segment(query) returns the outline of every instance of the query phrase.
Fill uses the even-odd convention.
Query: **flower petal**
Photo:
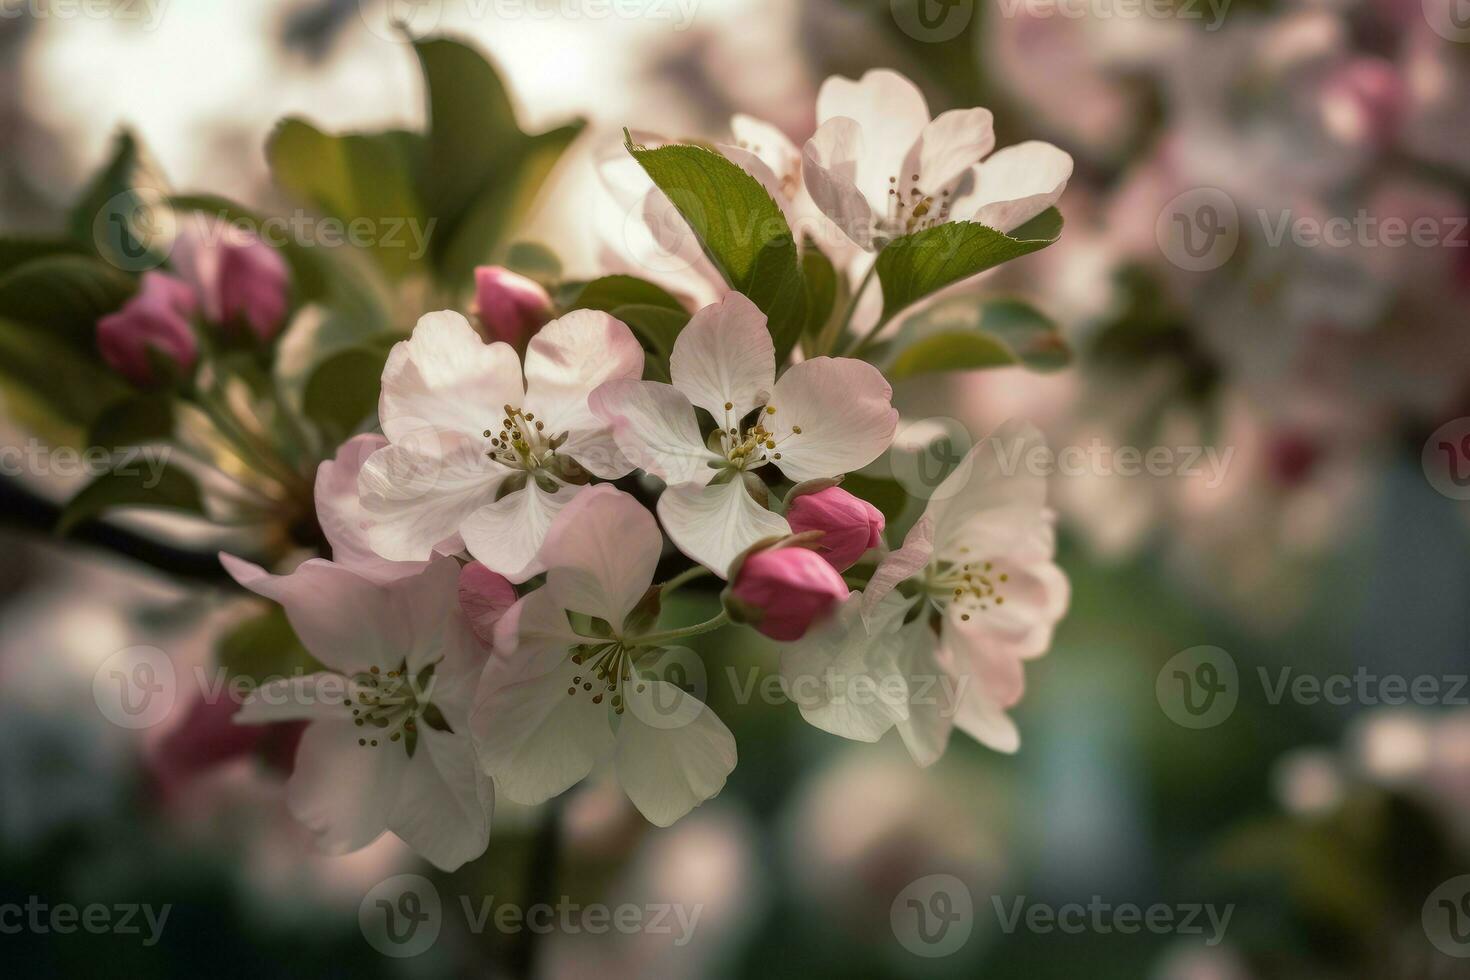
[[[593,705],[588,697],[567,694],[581,668],[568,661],[539,677],[497,689],[476,709],[474,735],[481,762],[501,793],[520,804],[536,804],[557,795],[585,777],[612,746],[613,735],[606,705]]]
[[[1049,143],[1029,141],[1005,148],[993,154],[978,167],[973,189],[954,201],[951,211],[953,217],[967,216],[970,220],[1007,233],[1044,211],[1060,198],[1072,174],[1073,162],[1071,156]]]
[[[588,394],[607,380],[641,378],[645,352],[627,325],[600,310],[576,310],[546,324],[531,340],[525,358],[526,395],[523,407],[536,416],[550,435],[568,434],[568,439],[558,451],[570,456],[599,478],[615,479],[627,474],[632,468],[616,449],[607,423],[593,415],[588,406]]]
[[[657,503],[658,516],[673,543],[686,555],[722,577],[727,575],[730,565],[739,554],[761,539],[789,533],[789,526],[784,518],[769,511],[752,498],[739,478],[720,484],[708,486],[685,484],[667,488]]]
[[[911,756],[918,765],[927,767],[939,759],[945,751],[954,722],[956,688],[954,679],[940,664],[936,642],[926,623],[918,620],[901,630],[906,636],[900,659],[910,690],[908,718],[897,723],[898,730]]]
[[[882,600],[886,597],[902,582],[914,576],[928,565],[933,554],[933,520],[926,514],[911,528],[900,548],[884,556],[875,569],[864,592],[863,611],[864,618],[871,618]]]
[[[768,407],[776,409],[763,423],[773,434],[781,457],[775,464],[793,481],[829,478],[863,468],[891,445],[899,415],[891,406],[892,388],[875,366],[853,358],[816,357],[793,366],[777,382]]]
[[[995,143],[992,113],[982,107],[944,112],[926,125],[913,149],[904,162],[908,172],[899,179],[906,182],[915,172],[921,176],[920,187],[924,193],[937,197],[991,152]]]
[[[618,780],[638,810],[653,824],[665,828],[722,789],[737,760],[736,742],[729,730],[711,709],[673,683],[646,677],[635,684],[626,683],[622,691],[628,707],[620,717],[614,759]]]
[[[388,814],[387,826],[416,852],[442,871],[452,871],[483,854],[488,846],[495,793],[490,778],[481,769],[468,731],[442,732],[420,724],[415,753],[405,768],[400,788]],[[402,752],[396,744],[389,749]]]
[[[802,174],[805,187],[815,206],[858,246],[866,250],[874,249],[873,231],[875,207],[886,209],[886,192],[880,204],[872,202],[857,185],[859,161],[865,151],[865,136],[858,123],[846,117],[837,117],[823,124],[804,146]]]
[[[601,618],[617,629],[650,587],[663,543],[655,519],[635,498],[613,487],[604,485],[587,489],[562,512],[545,540],[541,558],[548,569],[547,587],[562,608]]]
[[[594,414],[610,425],[617,445],[629,462],[670,484],[707,482],[715,473],[707,464],[724,460],[709,450],[701,438],[692,403],[673,386],[649,381],[623,381],[605,382],[592,393],[589,404]]]
[[[495,627],[517,600],[516,592],[509,580],[476,561],[471,561],[461,570],[458,583],[458,593],[460,606],[477,637],[487,646],[493,645]]]
[[[410,438],[427,428],[445,433],[477,434],[487,428],[496,429],[505,404],[519,405],[523,396],[521,368],[515,350],[504,343],[485,344],[464,316],[450,310],[421,316],[409,340],[397,343],[390,353],[383,372],[378,414],[385,434],[393,443]]]
[[[543,490],[535,479],[530,479],[523,488],[477,509],[461,522],[461,532],[469,552],[489,569],[504,575],[513,582],[520,583],[546,569],[538,554],[556,515],[584,488],[561,483],[553,494]]]
[[[899,177],[904,161],[930,119],[927,101],[916,85],[896,72],[886,69],[869,70],[857,81],[837,76],[826,78],[820,89],[817,102],[817,118],[819,127],[838,117],[846,117],[855,121],[862,131],[864,149],[854,181],[875,207],[884,206],[889,177]]]
[[[772,124],[748,115],[737,113],[731,117],[730,128],[738,148],[746,151],[758,159],[779,181],[799,172],[801,157],[800,150],[782,130]],[[778,201],[781,197],[774,195]]]
[[[909,689],[899,659],[904,639],[893,616],[884,615],[870,625],[862,621],[859,598],[854,594],[844,605],[833,623],[782,649],[781,677],[784,690],[810,724],[838,736],[873,743],[897,723],[909,718]],[[894,594],[884,602],[884,613],[901,612],[909,603]]]
[[[732,291],[724,299],[697,312],[676,338],[669,361],[673,385],[694,405],[703,409],[727,430],[735,426],[769,394],[775,379],[775,353],[765,314],[743,295]]]
[[[470,513],[494,500],[498,486],[509,474],[509,469],[465,445],[447,455],[418,452],[404,445],[389,445],[373,453],[363,466],[357,482],[361,503],[371,522],[365,533],[375,553],[392,561],[425,561],[457,535],[461,524]]]
[[[244,698],[232,719],[235,724],[257,725],[288,721],[351,720],[350,709],[343,703],[348,691],[348,680],[336,672],[316,672],[309,675],[277,678],[264,682]]]
[[[1035,465],[1037,455],[1045,451],[1045,440],[1033,425],[1009,421],[975,445],[957,467],[934,491],[924,513],[934,521],[934,553],[943,559],[961,562],[983,557],[984,552],[1003,554],[1033,533],[1036,522],[1044,520],[1046,480],[1043,469]]]
[[[991,749],[1007,754],[1014,754],[1020,747],[1020,734],[1013,721],[1003,709],[988,699],[979,691],[971,690],[965,692],[958,700],[953,725]]]
[[[295,818],[313,832],[317,846],[328,853],[339,854],[355,851],[371,843],[387,829],[387,816],[397,797],[409,759],[398,745],[359,746],[359,730],[349,722],[316,722],[305,730],[296,754],[293,772],[287,786],[287,806]]]
[[[332,560],[378,582],[386,582],[402,576],[415,574],[425,567],[423,562],[395,562],[381,557],[370,546],[368,531],[374,521],[361,505],[358,482],[361,469],[371,455],[388,444],[382,435],[365,434],[354,437],[341,445],[332,459],[322,462],[318,468],[313,489],[317,518],[332,550]]]
[[[478,701],[483,702],[499,688],[541,676],[559,666],[569,655],[570,648],[583,640],[571,628],[565,610],[548,589],[536,589],[518,600],[497,624],[493,653],[480,680]]]

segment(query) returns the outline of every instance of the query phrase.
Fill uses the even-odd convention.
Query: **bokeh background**
[[[771,120],[800,142],[810,133],[821,79],[887,65],[918,81],[935,109],[984,104],[995,112],[1000,144],[1045,138],[1075,156],[1060,243],[963,287],[966,292],[1022,296],[1058,321],[1075,354],[1068,370],[1040,375],[1019,367],[928,375],[896,386],[909,443],[937,431],[958,451],[1008,417],[1031,418],[1071,457],[1051,483],[1074,600],[1051,653],[1029,670],[1019,755],[1002,758],[960,737],[932,770],[915,770],[898,743],[849,744],[808,727],[790,704],[736,701],[749,669],[771,673],[777,653],[740,635],[703,647],[710,701],[737,736],[741,761],[724,792],[669,830],[649,828],[613,786],[593,779],[560,801],[554,842],[543,814],[502,804],[487,857],[450,876],[432,872],[392,838],[348,858],[315,857],[283,809],[281,759],[216,757],[186,698],[155,726],[128,730],[98,711],[93,679],[117,650],[152,645],[187,671],[259,605],[200,563],[171,576],[129,558],[137,527],[61,542],[46,526],[78,479],[42,469],[4,475],[0,577],[0,902],[170,904],[163,935],[0,933],[0,950],[13,976],[501,976],[527,967],[553,977],[934,976],[1208,979],[1470,977],[1470,833],[1470,312],[1470,10],[1462,0],[979,0],[703,0],[644,4],[188,0],[79,4],[0,2],[0,233],[53,227],[126,124],[178,189],[214,191],[269,212],[294,206],[271,181],[262,147],[277,118],[298,113],[333,131],[423,124],[419,71],[388,16],[472,40],[501,67],[527,131],[589,119],[518,235],[553,245],[570,273],[600,272],[598,159],[619,145],[622,127],[719,140],[735,111]],[[460,906],[549,896],[566,903],[698,906],[691,942],[655,932],[476,933]],[[404,872],[427,875],[444,901],[443,934],[423,955],[383,957],[359,929],[359,909],[377,884]],[[1016,903],[1058,910],[1072,902],[1176,909],[1175,926],[1124,932],[1107,916],[1075,931],[1007,923]],[[966,939],[940,957],[901,926],[909,887],[969,894]],[[1231,689],[1203,722],[1181,700],[1206,659]],[[6,399],[4,445],[63,439]],[[1177,927],[1194,904],[1233,910],[1223,936]],[[1128,459],[1159,448],[1170,464],[1130,475]]]

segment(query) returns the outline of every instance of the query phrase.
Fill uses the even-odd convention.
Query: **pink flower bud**
[[[97,324],[97,338],[101,356],[116,371],[138,386],[147,387],[162,383],[165,379],[155,377],[154,364],[161,360],[183,377],[192,372],[198,356],[198,345],[190,319],[197,306],[195,294],[183,281],[156,271],[144,273],[138,292],[118,311],[102,318]]]
[[[227,330],[245,329],[259,342],[270,342],[284,326],[289,303],[289,270],[281,255],[249,230],[215,221],[187,226],[175,242],[172,260],[174,266],[199,294],[205,318]]]
[[[729,591],[729,598],[741,612],[743,620],[765,636],[781,641],[798,640],[813,626],[830,616],[849,593],[847,585],[831,564],[815,552],[802,547],[785,547],[752,553],[745,558]]]
[[[541,285],[530,279],[499,266],[485,266],[475,269],[476,291],[476,312],[488,341],[505,341],[518,349],[523,349],[535,333],[553,317],[551,297]]]
[[[823,536],[816,543],[817,550],[839,573],[848,569],[868,550],[879,545],[886,521],[881,512],[866,501],[838,487],[834,486],[814,493],[800,495],[791,503],[786,516],[793,533],[821,531]]]

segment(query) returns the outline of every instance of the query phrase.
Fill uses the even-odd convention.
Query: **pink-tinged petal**
[[[991,152],[995,143],[992,114],[983,107],[946,111],[928,124],[904,164],[910,171],[900,177],[900,182],[910,182],[912,174],[920,174],[918,186],[925,193],[937,197]]]
[[[488,568],[505,576],[513,582],[519,583],[547,569],[539,556],[542,544],[556,516],[584,488],[565,484],[559,485],[554,493],[543,490],[533,478],[525,486],[477,509],[463,520],[460,527],[467,550]]]
[[[483,854],[488,846],[495,793],[490,778],[481,771],[472,741],[467,732],[445,733],[421,724],[415,753],[405,769],[397,797],[388,813],[387,827],[439,870],[452,871]]]
[[[318,468],[314,488],[314,496],[317,518],[332,550],[332,560],[374,581],[382,583],[423,571],[425,562],[395,562],[381,557],[371,548],[369,530],[375,521],[361,505],[358,480],[362,467],[372,454],[387,445],[387,440],[378,434],[363,434],[350,439],[340,447],[332,459],[322,462]]]
[[[546,435],[568,434],[567,442],[557,451],[574,458],[596,476],[612,480],[627,474],[631,469],[621,454],[607,452],[610,439],[609,424],[594,416],[588,405],[588,395],[605,381],[641,378],[645,352],[628,326],[604,312],[579,309],[547,324],[530,342],[525,362],[527,392],[524,405],[543,424]]]
[[[854,120],[839,116],[823,124],[804,147],[802,172],[805,187],[815,206],[860,248],[873,250],[874,207],[887,210],[887,194],[877,199],[868,198],[858,184],[859,161],[865,151],[865,134]]]
[[[273,679],[261,684],[243,700],[233,718],[234,723],[240,725],[261,725],[288,721],[350,720],[350,710],[344,703],[349,691],[347,679],[343,675],[332,672],[318,672],[308,675]]]
[[[321,559],[310,559],[285,576],[272,575],[256,565],[222,552],[218,557],[228,573],[244,588],[281,604],[299,639],[311,654],[324,665],[343,674],[352,675],[376,665],[397,664],[413,639],[389,602],[384,588],[341,566]]]
[[[466,647],[482,660],[484,655],[458,605],[457,586],[460,568],[458,561],[450,557],[438,557],[418,575],[399,578],[385,585],[383,591],[393,617],[407,637],[394,662],[404,661],[409,671],[415,673],[443,659],[446,649]]]
[[[769,123],[744,114],[735,114],[731,120],[731,131],[738,148],[754,156],[779,182],[799,173],[801,152],[794,142],[779,128]],[[779,202],[785,195],[772,194]]]
[[[661,496],[657,505],[658,516],[673,543],[687,556],[703,565],[719,576],[726,577],[731,564],[739,554],[760,540],[789,533],[789,527],[784,518],[767,510],[752,498],[739,478],[721,484],[708,486],[689,484],[668,487]]]
[[[390,445],[373,453],[362,467],[358,482],[361,504],[370,521],[366,531],[369,544],[379,556],[394,561],[428,561],[435,549],[458,534],[462,522],[471,514],[494,500],[499,486],[510,473],[508,468],[467,447],[446,455],[417,452],[408,446]]]
[[[1061,197],[1072,174],[1073,162],[1071,156],[1049,143],[1030,141],[1002,149],[985,160],[976,171],[973,190],[953,202],[951,213],[957,219],[963,217],[1003,232],[1010,232],[1047,209]]]
[[[464,566],[460,573],[458,587],[459,603],[476,636],[487,646],[493,645],[495,628],[517,599],[515,588],[504,576],[492,571],[477,560]]]
[[[513,801],[533,806],[557,795],[584,778],[598,760],[606,756],[614,744],[607,703],[595,706],[585,692],[567,693],[575,688],[572,678],[581,675],[584,669],[566,660],[561,666],[538,677],[496,689],[477,707],[474,729],[476,747],[484,770],[494,779],[499,792]]]
[[[398,745],[359,746],[359,729],[348,721],[314,723],[307,728],[297,752],[294,771],[287,785],[287,805],[293,816],[313,833],[317,847],[329,854],[343,854],[365,847],[387,830],[389,810],[398,796],[409,758]]]
[[[971,613],[968,622],[952,609],[944,617],[940,640],[951,670],[956,677],[968,678],[967,684],[984,693],[990,701],[1002,707],[1009,707],[1019,702],[1024,692],[1024,668],[1020,659],[1001,650],[988,641],[990,637],[980,622],[986,614],[982,612]]]
[[[913,577],[928,565],[933,554],[933,520],[927,514],[918,520],[905,537],[902,547],[890,553],[880,560],[864,592],[863,613],[864,617],[871,617],[878,606],[900,583]]]
[[[928,106],[918,87],[898,73],[884,68],[866,72],[858,82],[837,76],[829,77],[821,87],[816,105],[819,127],[836,118],[846,117],[855,121],[863,132],[865,149],[855,182],[876,208],[887,194],[889,177],[908,177],[900,172],[907,155],[930,120]]]
[[[736,744],[732,734],[710,708],[671,682],[649,678],[623,688],[628,707],[620,717],[614,760],[619,783],[640,812],[655,826],[667,827],[701,803],[718,794],[737,761]]]
[[[775,353],[765,314],[743,295],[732,291],[724,299],[697,312],[676,338],[669,361],[673,385],[694,405],[706,410],[716,422],[728,429],[735,426],[769,394],[775,379]]]
[[[873,365],[851,358],[817,357],[792,366],[777,382],[769,406],[776,410],[764,419],[765,428],[773,434],[781,457],[775,464],[793,481],[835,477],[862,468],[882,454],[892,442],[899,415],[891,406],[892,388]]]
[[[701,438],[693,406],[685,396],[672,386],[655,382],[622,380],[604,383],[591,394],[589,404],[594,414],[610,426],[618,447],[629,463],[671,484],[707,482],[715,473],[709,463],[723,463],[723,458],[710,451]]]
[[[653,516],[631,496],[608,485],[590,488],[562,512],[545,541],[542,556],[548,569],[547,588],[563,608],[603,619],[618,629],[651,585],[663,541]]]
[[[959,698],[953,720],[954,725],[984,745],[996,751],[1007,754],[1014,754],[1020,747],[1020,734],[1014,722],[1001,707],[976,690],[969,689]]]
[[[463,315],[448,310],[421,316],[409,340],[394,345],[383,371],[379,413],[384,433],[395,443],[410,439],[427,444],[426,430],[443,440],[449,434],[468,439],[478,446],[483,430],[498,430],[507,404],[519,407],[524,392],[519,361],[513,348],[503,343],[486,344]]]
[[[934,521],[935,551],[940,557],[953,561],[968,561],[986,551],[1006,551],[1033,533],[1037,522],[1043,521],[1046,487],[1045,439],[1032,424],[1009,421],[975,445],[950,475],[935,490],[924,513]]]
[[[926,767],[937,761],[944,753],[952,730],[958,692],[954,680],[941,664],[933,635],[926,623],[921,619],[901,630],[903,644],[899,659],[908,681],[909,695],[909,713],[907,718],[899,721],[896,726],[911,756],[918,765]]]
[[[497,624],[492,653],[478,685],[477,705],[500,688],[540,676],[556,668],[569,656],[571,647],[584,641],[571,627],[565,609],[546,588],[534,590],[518,600]]]

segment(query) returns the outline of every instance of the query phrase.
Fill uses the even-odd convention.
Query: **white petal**
[[[542,676],[497,689],[476,710],[474,733],[481,762],[503,795],[522,804],[536,804],[559,794],[586,776],[598,759],[604,757],[612,746],[613,733],[608,720],[608,705],[593,705],[583,690],[569,696],[572,680],[582,669],[569,661]]]
[[[736,743],[729,730],[710,708],[670,682],[645,677],[637,683],[626,683],[623,692],[628,704],[619,721],[614,759],[619,782],[636,807],[652,823],[663,828],[670,825],[696,806],[720,792],[737,761]]]
[[[569,656],[571,647],[583,641],[572,629],[565,610],[548,589],[536,589],[518,600],[497,624],[493,654],[486,666],[479,685],[479,702],[483,701],[500,688],[541,676],[561,665]]]
[[[862,129],[854,120],[839,116],[823,124],[804,147],[802,172],[805,187],[816,207],[859,247],[871,251],[875,246],[873,239],[874,210],[886,214],[887,202],[886,191],[882,200],[871,201],[857,184],[859,161],[865,151],[865,139]]]
[[[914,576],[928,565],[933,553],[933,521],[927,515],[920,518],[910,530],[900,548],[884,556],[875,569],[864,592],[863,607],[864,616],[871,618],[882,600],[886,597],[902,582]]]
[[[898,722],[908,719],[909,688],[899,660],[903,639],[891,620],[867,626],[860,615],[860,599],[855,595],[849,599],[832,623],[783,648],[781,656],[781,680],[787,695],[798,706],[804,718],[813,726],[841,737],[873,743]],[[895,594],[883,604],[900,612],[909,604]]]
[[[769,394],[775,379],[775,354],[765,315],[744,295],[732,291],[724,299],[697,312],[676,339],[669,362],[673,385],[694,405],[704,409],[728,431]]]
[[[716,472],[707,464],[724,462],[722,458],[709,450],[701,438],[692,403],[673,386],[649,381],[612,381],[599,386],[588,400],[593,413],[610,425],[618,447],[631,464],[672,484],[709,481]]]
[[[317,845],[327,853],[342,854],[367,846],[387,829],[387,815],[397,798],[408,759],[402,748],[389,742],[372,748],[358,745],[359,729],[349,722],[316,722],[306,729],[297,750],[293,773],[287,785],[287,805],[294,817],[314,833]]]
[[[262,684],[246,697],[233,717],[233,723],[256,725],[287,721],[350,720],[350,710],[344,703],[348,690],[348,680],[336,672],[317,672],[309,675],[273,679]]]
[[[742,552],[761,539],[789,533],[789,526],[784,518],[769,511],[756,502],[738,478],[722,484],[707,486],[685,484],[666,488],[657,505],[658,516],[673,543],[686,555],[722,577],[726,576],[731,562]]]
[[[949,561],[970,561],[985,550],[1007,551],[1031,534],[1037,521],[1043,521],[1046,486],[1045,467],[1035,465],[1046,444],[1038,429],[1028,423],[1007,422],[974,446],[954,471],[936,488],[924,513],[934,521],[935,554]]]
[[[1020,734],[1013,721],[1002,708],[990,701],[979,691],[967,691],[960,697],[953,720],[955,726],[991,749],[1011,755],[1018,750],[1020,745]]]
[[[343,567],[322,559],[310,559],[285,576],[272,575],[253,564],[221,552],[219,559],[229,574],[243,587],[281,604],[298,638],[317,660],[341,674],[352,675],[376,665],[398,664],[411,639],[408,624],[399,618],[383,587]]]
[[[956,200],[952,206],[953,217],[968,215],[970,220],[1007,233],[1044,211],[1060,198],[1072,173],[1073,163],[1071,156],[1049,143],[1030,141],[1002,149],[985,160],[978,168],[973,190]]]
[[[663,542],[653,515],[633,497],[608,485],[589,488],[561,513],[545,542],[541,557],[548,568],[547,587],[562,608],[601,618],[618,629],[651,585]]]
[[[364,434],[348,440],[337,451],[334,457],[321,463],[317,471],[314,487],[314,496],[317,518],[332,549],[332,560],[378,582],[385,582],[421,571],[425,565],[420,562],[395,562],[381,557],[370,547],[368,531],[374,520],[361,506],[358,481],[362,466],[372,454],[388,444],[382,435]]]
[[[794,365],[777,382],[769,405],[776,411],[765,418],[765,426],[774,435],[781,458],[775,464],[793,481],[834,477],[862,468],[882,454],[892,442],[899,415],[891,406],[892,388],[875,367],[858,359],[818,357]]]
[[[615,449],[607,423],[595,417],[587,406],[588,395],[603,382],[616,379],[639,379],[643,373],[644,351],[629,327],[607,313],[593,310],[576,310],[545,325],[531,340],[525,357],[526,395],[523,407],[543,423],[548,434],[568,433],[568,439],[558,452],[571,456],[596,476],[612,480],[627,474],[631,468]]]
[[[494,799],[492,780],[481,770],[468,732],[446,733],[420,724],[414,756],[407,763],[398,795],[388,815],[387,827],[439,870],[452,871],[483,854],[488,846]],[[397,744],[391,746],[390,751],[403,752]]]
[[[731,132],[739,147],[753,155],[779,180],[798,173],[800,165],[800,150],[784,132],[772,124],[744,114],[735,114],[731,120]]]
[[[932,196],[938,196],[943,189],[953,186],[965,172],[979,163],[993,149],[995,142],[992,113],[982,107],[944,112],[925,127],[905,164],[910,172],[901,176],[899,181],[908,181],[913,173],[920,174],[919,189]]]
[[[951,610],[946,614],[941,629],[941,639],[946,659],[955,677],[964,679],[967,693],[972,688],[990,702],[1002,707],[1008,707],[1018,702],[1024,691],[1024,671],[1020,658],[1012,656],[988,641],[989,637],[980,624],[987,613],[973,612],[969,621],[963,621]]]
[[[900,656],[910,689],[909,716],[896,725],[913,759],[921,766],[929,766],[939,759],[945,751],[954,722],[956,688],[954,678],[941,666],[934,637],[927,624],[920,620],[904,628],[905,642]]]
[[[584,488],[565,484],[560,484],[554,494],[541,489],[536,480],[530,479],[524,487],[476,510],[462,521],[460,529],[468,551],[488,568],[505,576],[518,584],[546,569],[538,554],[556,515]]]
[[[462,315],[448,310],[422,316],[409,340],[394,345],[384,368],[378,413],[384,432],[395,443],[421,434],[425,428],[443,432],[470,434],[497,428],[505,404],[519,406],[523,393],[520,365],[514,350],[504,343],[486,344]]]
[[[510,471],[505,467],[465,445],[446,456],[421,453],[402,445],[389,445],[370,455],[357,479],[361,502],[372,523],[366,530],[369,544],[381,557],[396,561],[423,561],[458,534],[460,525],[470,513],[494,500],[497,488]]]
[[[440,557],[431,562],[421,574],[395,580],[384,587],[385,599],[396,622],[402,623],[407,639],[399,651],[398,659],[405,661],[409,670],[415,672],[442,661],[449,655],[467,655],[483,663],[485,652],[476,641],[458,602],[459,562],[452,557]],[[478,672],[475,668],[467,666],[461,670]]]
[[[885,68],[868,71],[858,82],[836,76],[828,78],[821,87],[816,105],[819,127],[840,116],[855,120],[863,132],[864,150],[855,182],[876,208],[885,206],[881,201],[888,191],[888,177],[908,177],[900,173],[904,161],[930,119],[927,103],[917,86],[897,73]]]

